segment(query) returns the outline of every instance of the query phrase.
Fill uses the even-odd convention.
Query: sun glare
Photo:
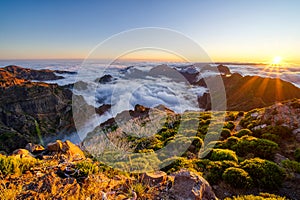
[[[273,58],[272,64],[277,65],[281,63],[282,59],[280,56],[277,56]]]

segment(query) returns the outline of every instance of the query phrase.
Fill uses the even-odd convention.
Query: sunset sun
[[[272,64],[275,65],[279,65],[281,63],[282,59],[280,56],[277,56],[273,58]]]

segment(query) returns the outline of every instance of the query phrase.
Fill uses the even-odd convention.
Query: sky
[[[0,59],[63,59],[86,58],[92,50],[100,43],[113,35],[136,28],[151,27],[159,27],[174,30],[188,37],[200,45],[214,62],[268,62],[276,56],[280,56],[288,63],[300,63],[300,22],[300,0],[253,0],[249,1],[237,0],[190,0],[186,1],[168,0],[121,0],[117,1],[69,0],[0,0]],[[153,59],[169,59],[165,54],[153,53]],[[143,53],[130,56],[130,58],[143,58]],[[120,48],[115,44],[111,49]]]

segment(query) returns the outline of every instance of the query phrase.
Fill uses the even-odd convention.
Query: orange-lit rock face
[[[5,88],[17,85],[20,85],[24,83],[25,82],[26,82],[25,80],[16,78],[11,73],[4,70],[5,69],[0,69],[0,86],[1,88]]]

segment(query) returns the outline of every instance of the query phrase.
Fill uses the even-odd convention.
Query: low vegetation
[[[24,172],[35,166],[38,162],[36,159],[32,158],[23,158],[12,156],[10,156],[0,155],[0,171],[2,175],[6,175],[13,174],[20,175]]]

